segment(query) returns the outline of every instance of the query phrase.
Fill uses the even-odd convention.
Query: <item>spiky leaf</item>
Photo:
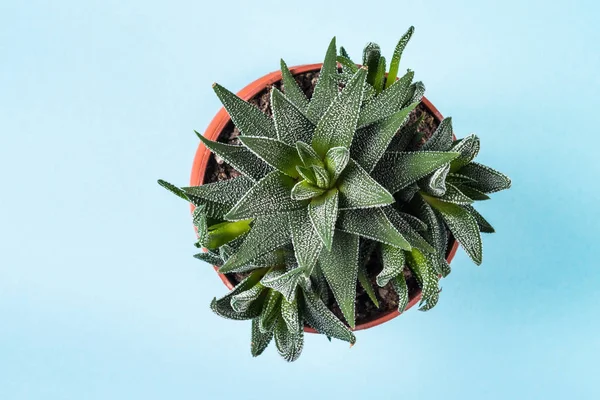
[[[356,341],[354,334],[332,313],[315,292],[308,291],[304,291],[304,311],[303,316],[307,323],[319,333],[354,344]]]
[[[239,139],[246,147],[260,158],[277,170],[291,177],[295,178],[299,176],[295,167],[301,163],[301,161],[295,148],[279,140],[265,137],[244,136]]]
[[[292,74],[288,68],[284,60],[280,60],[282,76],[283,87],[286,97],[299,109],[304,112],[308,107],[309,101],[304,93],[298,85]]]
[[[330,190],[323,195],[319,197],[312,199],[308,208],[308,213],[313,226],[319,237],[327,249],[331,249],[335,225],[338,213],[338,190],[334,188]]]
[[[402,273],[395,276],[391,281],[392,285],[398,296],[398,311],[402,314],[406,309],[409,302],[409,295],[408,288],[405,277]]]
[[[340,211],[337,224],[337,229],[396,247],[408,250],[412,249],[407,240],[402,236],[379,207],[374,209],[360,209],[344,210]]]
[[[222,259],[219,255],[209,251],[205,252],[202,252],[194,255],[194,258],[198,259],[207,263],[211,265],[217,266],[221,266],[222,265],[224,261]]]
[[[487,233],[494,233],[495,231],[493,227],[491,225],[473,206],[469,205],[465,206],[462,207],[469,212],[475,219],[479,227],[480,232]]]
[[[236,253],[231,256],[227,261],[219,270],[220,273],[234,272],[237,269],[249,263],[267,253],[290,243],[290,233],[286,216],[273,215],[259,217],[256,219],[250,231]]]
[[[367,80],[371,85],[375,85],[375,78],[377,75],[377,70],[379,65],[379,61],[381,57],[381,51],[379,45],[375,43],[371,42],[364,47],[363,52],[363,65],[367,66],[369,70]]]
[[[261,283],[265,286],[277,291],[282,294],[285,299],[290,302],[294,300],[296,296],[296,290],[301,279],[306,279],[304,275],[304,270],[298,267],[286,272],[283,270],[273,270],[266,274]]]
[[[425,144],[423,145],[422,150],[427,151],[445,151],[449,150],[452,146],[453,139],[452,136],[452,119],[449,117],[443,119],[435,131]]]
[[[390,67],[388,75],[386,84],[386,88],[392,85],[395,80],[396,80],[402,54],[404,50],[414,31],[414,27],[412,25],[405,34],[401,38],[396,46],[390,63]]]
[[[305,167],[301,166],[296,166],[296,168],[300,176],[309,183],[313,185],[316,185],[317,180],[313,170],[310,168]]]
[[[296,144],[297,151],[301,160],[305,167],[309,167],[314,165],[323,167],[324,165],[321,159],[315,151],[311,146],[299,140]]]
[[[294,103],[274,87],[271,93],[271,106],[273,113],[273,118],[279,139],[285,143],[291,145],[295,145],[296,141],[300,140],[308,143],[311,141],[315,126]]]
[[[383,89],[384,85],[386,68],[386,61],[385,57],[381,56],[378,63],[373,85],[377,93],[381,93]]]
[[[479,227],[474,217],[465,209],[458,205],[444,202],[440,200],[427,195],[422,195],[425,200],[435,209],[439,212],[448,227],[454,236],[462,246],[473,261],[480,266],[482,259],[482,244],[479,232]]]
[[[335,235],[330,251],[324,249],[321,253],[319,261],[322,271],[346,320],[351,327],[355,327],[355,305],[354,300],[356,293],[356,287],[358,268],[358,247],[359,243],[358,236],[339,231]]]
[[[455,152],[421,151],[416,152],[386,152],[383,156],[373,172],[373,177],[392,193],[394,193],[426,176],[440,167],[456,158],[460,154]]]
[[[344,72],[349,72],[347,73],[353,74],[357,72],[359,68],[351,59],[346,56],[342,55],[341,55],[337,57],[337,61],[341,64]]]
[[[472,134],[462,139],[454,142],[451,149],[453,151],[459,152],[460,156],[456,159],[452,161],[451,166],[451,171],[454,172],[458,171],[464,166],[471,162],[478,154],[480,149],[480,140],[476,135]]]
[[[350,147],[355,131],[363,95],[363,88],[366,76],[366,70],[360,69],[352,78],[344,88],[338,97],[335,98],[330,106],[319,121],[314,132],[312,143],[314,150],[323,158],[330,148],[339,146],[346,147]]]
[[[401,216],[397,210],[390,206],[383,208],[386,215],[397,230],[407,240],[411,247],[415,247],[420,249],[425,252],[434,252],[434,248],[404,219]]]
[[[367,208],[380,206],[390,204],[395,201],[392,195],[381,185],[377,182],[359,165],[354,160],[350,159],[348,164],[338,179],[338,188],[341,194],[340,199],[340,208],[348,209],[349,208]]]
[[[265,288],[262,284],[258,283],[251,288],[235,295],[231,297],[230,302],[231,306],[233,310],[240,313],[248,311],[257,301],[264,301],[263,297],[265,297],[267,293]]]
[[[329,174],[325,168],[317,165],[312,165],[311,168],[316,180],[317,187],[324,189],[325,189],[329,188],[331,183]]]
[[[291,199],[291,191],[295,183],[293,179],[277,171],[273,171],[261,180],[244,195],[227,214],[225,218],[229,220],[238,220],[252,218],[258,216],[292,211],[304,207],[307,203]]]
[[[214,84],[213,89],[229,114],[234,124],[238,128],[242,135],[259,136],[264,136],[276,139],[277,136],[273,120],[256,107],[243,100],[228,90],[218,84]]]
[[[483,201],[491,199],[488,195],[478,190],[471,187],[467,184],[459,184],[461,183],[453,185],[459,190],[459,191],[469,198],[475,201]]]
[[[270,172],[273,168],[244,146],[235,145],[231,145],[209,140],[205,138],[197,132],[196,133],[204,145],[210,150],[236,169],[238,171],[255,181],[262,179],[266,174]]]
[[[415,72],[409,71],[401,79],[396,81],[379,95],[375,97],[364,105],[361,110],[358,121],[358,128],[362,128],[370,124],[392,115],[401,110],[409,97],[409,88]]]
[[[313,226],[308,213],[308,209],[302,209],[295,212],[288,213],[288,217],[296,259],[301,268],[304,268],[305,275],[310,276],[316,264],[323,245],[323,243]]]
[[[295,331],[290,331],[285,322],[281,317],[277,323],[274,331],[275,341],[279,353],[287,362],[293,362],[300,356],[303,346],[303,341],[304,337],[302,328],[296,327]]]
[[[319,196],[325,192],[325,190],[318,187],[312,184],[305,180],[301,180],[293,188],[291,192],[291,198],[295,200],[308,200],[313,198]]]
[[[256,357],[263,353],[263,352],[268,346],[272,340],[273,336],[273,330],[268,331],[264,332],[260,330],[259,325],[258,318],[254,318],[252,321],[251,332],[251,353],[253,357]]]
[[[353,141],[351,149],[351,157],[368,172],[372,171],[388,147],[393,137],[400,128],[408,119],[409,115],[419,103],[415,103],[377,122],[358,130]]]
[[[247,233],[250,229],[251,219],[246,220],[242,220],[234,222],[223,222],[212,226],[208,229],[207,236],[204,242],[205,246],[211,249],[215,249],[238,238]]]
[[[446,191],[443,196],[439,196],[439,199],[445,202],[461,205],[468,205],[474,202],[473,200],[464,194],[454,185],[450,183],[446,183],[446,187],[447,187]]]
[[[333,183],[337,180],[340,175],[347,165],[350,159],[350,153],[348,149],[344,147],[334,147],[327,151],[324,161],[325,167],[329,174]]]
[[[244,312],[236,312],[231,306],[231,299],[232,297],[250,289],[258,283],[266,271],[258,270],[252,273],[238,284],[237,286],[226,295],[219,299],[214,298],[211,303],[210,307],[212,311],[216,313],[216,314],[225,318],[238,320],[251,319],[257,317],[260,313],[262,308],[262,304],[256,303],[248,310]]]
[[[404,250],[387,245],[381,245],[381,255],[383,266],[382,271],[377,275],[376,280],[377,284],[382,287],[395,277],[402,274],[405,263],[405,255]]]
[[[436,170],[431,174],[424,178],[419,181],[419,186],[423,188],[427,193],[437,197],[441,197],[445,194],[447,189],[446,184],[446,178],[450,170],[450,164],[447,164]]]
[[[376,307],[379,308],[379,303],[375,293],[374,288],[368,276],[367,271],[365,265],[359,264],[357,277],[360,284]]]
[[[336,41],[335,36],[331,41],[324,60],[315,89],[307,110],[307,115],[314,124],[317,124],[338,94],[338,82],[331,78],[337,74],[336,49]]]
[[[460,169],[459,173],[475,180],[476,181],[469,184],[472,187],[485,193],[492,193],[510,188],[511,182],[507,176],[491,168],[473,161]]]
[[[426,309],[429,309],[433,307],[439,297],[438,276],[436,272],[426,256],[417,249],[413,249],[408,255],[407,259],[409,267],[417,279],[422,291],[422,297],[419,305],[425,305]]]

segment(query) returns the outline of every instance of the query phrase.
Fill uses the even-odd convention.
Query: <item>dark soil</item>
[[[379,309],[374,305],[361,285],[357,283],[357,294],[355,300],[356,324],[363,324],[374,320],[391,311],[397,310],[398,304],[398,297],[390,283],[382,288],[377,285],[375,279],[382,269],[382,265],[375,251],[367,264],[367,270],[379,302]],[[231,179],[241,174],[217,156],[211,153],[204,178],[206,183]],[[409,117],[409,124],[414,122],[424,114],[424,118],[418,130],[423,133],[422,143],[429,139],[438,126],[440,122],[421,102]],[[279,81],[273,85],[268,87],[253,98],[248,102],[256,106],[266,114],[272,116],[270,105],[270,91],[273,86],[279,89],[283,86]],[[311,97],[320,72],[309,72],[294,77],[309,99]],[[225,127],[218,138],[219,142],[237,145],[239,141],[238,137],[240,133],[231,120]],[[414,298],[419,291],[418,283],[409,268],[405,267],[404,272],[408,287],[410,299]],[[242,274],[226,274],[230,281],[235,285],[248,275]],[[330,308],[341,320],[345,320],[338,305],[332,300]]]

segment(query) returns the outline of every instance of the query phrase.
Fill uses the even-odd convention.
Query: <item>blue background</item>
[[[0,399],[236,399],[282,398],[557,399],[600,399],[598,356],[600,352],[600,275],[597,239],[599,219],[598,111],[600,104],[599,7],[597,1],[488,1],[334,2],[228,1],[211,2],[91,2],[2,1],[0,7],[0,163],[3,189],[0,204]],[[214,80],[235,91],[256,78],[276,69],[281,56],[291,65],[320,61],[333,34],[359,60],[364,43],[376,40],[389,58],[396,41],[412,23],[417,30],[403,57],[403,68],[412,67],[427,86],[427,95],[445,116],[452,116],[459,137],[476,131],[482,139],[481,161],[503,171],[513,178],[513,189],[496,195],[480,208],[499,232],[484,239],[484,264],[476,268],[460,250],[437,307],[426,314],[414,310],[378,328],[359,332],[357,346],[309,335],[300,361],[287,365],[272,348],[255,360],[249,354],[249,323],[223,320],[209,312],[208,301],[226,291],[210,267],[192,258],[194,237],[187,205],[155,184],[158,177],[186,185],[197,141],[192,129],[203,131],[220,105],[210,86]]]

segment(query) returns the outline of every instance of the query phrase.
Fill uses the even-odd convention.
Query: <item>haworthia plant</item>
[[[429,310],[439,301],[439,277],[448,275],[450,268],[445,259],[451,237],[455,237],[478,265],[482,260],[480,232],[494,232],[492,226],[472,207],[475,202],[489,199],[489,194],[510,187],[510,181],[505,175],[474,161],[481,145],[475,135],[454,141],[450,118],[443,120],[429,139],[419,130],[422,118],[407,124],[421,102],[425,85],[413,81],[413,70],[399,75],[401,56],[414,31],[412,27],[403,35],[387,62],[378,44],[370,43],[364,48],[362,66],[355,64],[342,47],[338,56],[335,37],[330,43],[311,97],[307,95],[283,60],[281,64],[282,88],[271,88],[269,115],[216,83],[213,88],[240,133],[238,146],[198,137],[208,149],[243,175],[236,178],[194,187],[178,187],[160,179],[159,185],[194,205],[193,220],[197,235],[196,246],[205,249],[194,257],[218,267],[220,273],[239,273],[246,277],[228,294],[211,302],[212,311],[226,318],[251,321],[251,355],[259,356],[273,340],[278,352],[286,361],[296,361],[304,346],[304,327],[311,327],[321,334],[355,344],[352,328],[357,326],[356,293],[362,288],[377,308],[381,303],[376,286],[388,286],[398,293],[398,310],[403,313],[409,302],[409,286],[416,282],[421,292],[420,310]],[[381,271],[373,271],[373,258],[381,260]],[[340,309],[340,318],[331,310]]]

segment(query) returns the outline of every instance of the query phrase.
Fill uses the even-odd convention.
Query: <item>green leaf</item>
[[[408,253],[407,259],[409,267],[412,271],[420,285],[422,290],[422,297],[420,303],[421,307],[420,310],[425,311],[431,308],[436,304],[439,297],[438,275],[426,256],[421,253],[418,249],[413,249],[411,253]]]
[[[325,163],[325,167],[331,176],[332,184],[336,182],[338,178],[347,165],[349,161],[350,157],[350,153],[348,149],[344,147],[334,147],[327,151],[324,162]]]
[[[306,96],[302,90],[298,85],[296,81],[283,59],[280,61],[281,67],[283,87],[286,97],[299,109],[304,112],[305,112],[309,105],[309,101]]]
[[[251,218],[250,219],[244,220],[233,222],[224,222],[210,227],[207,233],[207,240],[203,243],[210,249],[216,249],[227,243],[228,243],[245,234],[250,230]]]
[[[405,263],[405,255],[404,250],[387,245],[381,245],[381,255],[383,266],[382,271],[377,275],[376,280],[377,284],[381,287],[383,287],[391,280],[399,275],[402,275]]]
[[[451,149],[453,151],[459,152],[460,156],[456,159],[452,161],[451,166],[451,172],[457,172],[464,166],[471,162],[478,154],[480,149],[480,140],[476,135],[472,134],[460,140],[454,142]]]
[[[419,103],[415,103],[377,122],[358,130],[353,141],[351,149],[351,157],[368,172],[372,171],[382,156],[385,152],[397,131],[408,121],[409,115],[416,107]]]
[[[331,78],[337,74],[336,49],[336,41],[335,36],[331,41],[326,54],[313,95],[310,101],[307,111],[307,115],[314,124],[317,124],[334,100],[338,95],[338,83]]]
[[[451,149],[453,141],[452,119],[449,117],[443,119],[440,123],[436,130],[423,146],[421,149],[424,151],[447,151]],[[459,155],[460,157],[460,152],[457,152]]]
[[[312,184],[305,180],[301,180],[293,188],[291,192],[291,198],[294,200],[307,200],[319,196],[325,192],[325,189],[322,189]]]
[[[404,50],[414,31],[414,27],[412,25],[408,30],[402,37],[399,41],[394,51],[393,56],[390,63],[390,68],[387,79],[386,84],[386,88],[392,85],[395,80],[396,80],[402,54]]]
[[[208,217],[219,219],[223,219],[223,217],[244,195],[248,191],[253,187],[254,183],[251,179],[242,176],[232,179],[206,184],[200,186],[186,187],[180,188],[195,206],[204,206]]]
[[[272,340],[273,336],[273,331],[262,332],[259,328],[258,318],[254,318],[252,321],[251,332],[251,353],[253,357],[256,357],[263,353],[263,352],[268,346]]]
[[[224,261],[216,254],[212,252],[208,251],[209,252],[202,252],[194,255],[194,258],[198,259],[207,263],[214,266],[220,266],[222,265]]]
[[[306,142],[311,142],[315,126],[304,114],[301,110],[292,103],[293,102],[274,87],[271,92],[271,106],[273,113],[273,118],[278,136],[278,138],[286,144],[293,145],[299,140]]]
[[[359,282],[369,297],[372,302],[374,303],[377,308],[379,308],[379,303],[377,298],[372,284],[368,276],[365,266],[359,264],[357,277]]]
[[[258,157],[247,148],[245,146],[231,145],[209,140],[205,138],[197,132],[196,133],[204,145],[211,151],[244,175],[255,181],[262,179],[267,174],[273,169],[264,161]]]
[[[401,272],[401,274],[395,276],[391,281],[394,289],[398,295],[398,312],[403,313],[406,309],[409,302],[409,296],[408,287],[404,276]]]
[[[363,95],[363,88],[366,76],[366,69],[360,69],[352,78],[337,97],[333,101],[330,106],[319,121],[313,134],[312,146],[318,155],[324,157],[328,150],[333,147],[350,147],[356,127]]]
[[[381,51],[379,45],[370,41],[365,47],[363,51],[363,65],[368,66],[369,72],[367,78],[367,82],[375,87],[375,81],[379,64],[379,60],[381,57]]]
[[[396,210],[399,216],[408,223],[411,227],[417,231],[423,232],[428,230],[428,225],[413,215],[403,212]]]
[[[411,103],[420,102],[421,102],[425,92],[425,87],[423,83],[419,81],[414,83],[410,86],[409,91],[410,96],[409,96],[404,104],[406,105]]]
[[[293,212],[287,213],[292,236],[292,242],[294,246],[295,257],[300,267],[304,269],[306,276],[310,276],[317,262],[318,258],[323,246],[323,243],[313,226],[308,213],[308,208]]]
[[[389,219],[401,235],[407,240],[411,247],[415,247],[420,249],[426,252],[434,252],[434,248],[412,227],[410,223],[403,219],[397,210],[390,206],[384,208],[385,213]]]
[[[275,325],[280,314],[280,307],[282,296],[280,293],[274,290],[269,290],[268,294],[262,309],[259,319],[258,327],[261,332],[265,333],[273,331]]]
[[[410,243],[402,236],[380,208],[372,209],[353,209],[340,211],[337,223],[337,229],[349,233],[407,250],[411,249]]]
[[[403,126],[398,134],[393,137],[392,140],[387,149],[387,151],[397,151],[401,152],[405,151],[409,148],[411,143],[416,136],[420,134],[418,131],[420,125],[424,119],[425,113],[422,113],[418,119],[414,122],[408,125]]]
[[[279,270],[273,270],[267,273],[261,282],[265,286],[277,291],[283,295],[284,299],[291,302],[296,298],[296,290],[301,279],[306,279],[303,268],[298,267],[289,271]]]
[[[238,220],[251,218],[262,215],[266,215],[290,211],[301,208],[306,206],[306,202],[300,202],[291,198],[291,191],[295,183],[293,179],[277,171],[273,171],[260,181],[245,194],[225,216],[226,220]]]
[[[249,289],[235,295],[231,297],[230,302],[231,306],[233,310],[240,313],[245,312],[252,308],[257,301],[263,303],[267,294],[265,288],[262,284],[258,283],[256,285]]]
[[[446,164],[436,170],[431,174],[424,178],[419,181],[419,186],[427,193],[437,197],[441,197],[445,194],[447,189],[446,184],[446,179],[448,174],[450,170],[450,164]]]
[[[256,107],[245,101],[218,84],[214,84],[213,89],[229,114],[235,126],[238,128],[242,135],[259,136],[264,136],[276,139],[277,136],[273,120]]]
[[[488,200],[491,198],[489,196],[482,192],[469,186],[466,184],[455,184],[455,187],[466,196],[471,199],[475,201],[483,201]]]
[[[317,187],[324,189],[328,189],[329,188],[331,183],[329,174],[325,168],[317,165],[313,165],[312,164],[311,169],[312,170],[316,180]]]
[[[281,305],[281,316],[275,328],[275,339],[278,350],[281,356],[288,362],[295,361],[299,356],[303,347],[303,341],[304,335],[302,322],[299,313],[297,302],[289,303],[283,299]]]
[[[392,193],[396,192],[426,176],[440,167],[456,158],[459,153],[453,152],[421,151],[416,152],[386,152],[381,159],[374,170],[373,175],[377,181],[382,183],[384,187]]]
[[[304,291],[304,300],[303,315],[306,322],[319,333],[348,342],[352,345],[356,342],[356,337],[328,308],[319,297],[316,293],[309,291]]]
[[[474,202],[473,200],[464,194],[454,185],[450,183],[446,183],[447,189],[444,195],[439,197],[439,200],[450,203],[461,205],[468,205]]]
[[[423,234],[427,241],[433,245],[438,254],[445,255],[448,241],[448,236],[446,228],[443,221],[427,202],[420,195],[414,197],[411,204],[416,211],[416,215],[426,223],[429,229],[425,232]]]
[[[295,148],[279,140],[264,137],[242,136],[238,138],[246,147],[260,158],[279,171],[289,176],[296,178],[299,176],[295,167],[302,162]]]
[[[511,180],[505,175],[491,168],[473,161],[460,169],[459,173],[473,179],[476,181],[469,184],[469,185],[478,190],[488,194],[510,188],[511,184]]]
[[[236,286],[225,296],[219,299],[214,298],[211,303],[210,309],[218,315],[228,319],[241,320],[256,318],[260,313],[262,309],[262,304],[256,303],[246,311],[242,312],[236,312],[231,306],[231,299],[232,297],[252,288],[257,284],[265,273],[267,270],[258,270],[253,272]]]
[[[355,327],[355,306],[356,286],[358,270],[358,249],[359,241],[358,236],[339,231],[335,235],[330,251],[325,249],[321,253],[319,261],[323,273],[346,320],[351,327]]]
[[[327,249],[331,249],[332,242],[334,234],[334,230],[338,212],[338,190],[334,188],[330,190],[323,195],[319,197],[312,199],[308,208],[308,213],[311,221],[319,237]]]
[[[376,207],[393,203],[395,201],[392,195],[381,185],[376,181],[359,165],[354,160],[350,159],[348,164],[338,179],[338,188],[341,194],[340,199],[340,208],[348,209],[351,208],[367,208]]]
[[[301,160],[305,167],[310,167],[314,165],[320,166],[324,166],[323,162],[313,148],[304,142],[298,141],[296,144],[297,151]]]
[[[310,168],[305,167],[301,166],[296,166],[296,168],[300,176],[309,183],[313,184],[311,185],[316,185],[317,180],[313,170]]]
[[[346,50],[343,46],[340,46],[340,52],[341,56],[342,56],[350,60],[351,60],[351,58]]]
[[[342,55],[341,55],[337,57],[337,62],[339,62],[342,66],[344,71],[353,74],[357,72],[359,68],[355,63],[346,56]]]
[[[192,215],[193,224],[196,229],[198,239],[197,244],[200,245],[196,247],[201,247],[205,244],[208,237],[208,226],[206,213],[205,206],[199,206],[194,208]]]
[[[475,219],[479,227],[480,232],[487,233],[494,233],[495,231],[493,227],[491,225],[473,206],[468,205],[462,207],[469,212]]]
[[[473,261],[479,266],[482,261],[482,244],[479,232],[479,227],[474,217],[465,209],[458,205],[444,202],[440,200],[424,194],[422,194],[423,198],[434,208],[439,211],[446,224],[454,236],[462,246]]]
[[[191,202],[191,201],[183,190],[172,184],[168,182],[161,179],[160,178],[157,182],[160,186],[179,197],[187,201]]]
[[[278,248],[286,245],[291,242],[289,227],[287,221],[287,217],[278,215],[270,215],[257,218],[246,238],[236,253],[231,256],[223,266],[219,269],[219,273],[235,272],[239,268],[255,260],[261,256]]]
[[[415,72],[409,71],[401,79],[396,81],[379,95],[375,97],[364,105],[361,110],[358,121],[358,128],[362,128],[375,122],[388,117],[401,110],[408,98],[410,85]]]
[[[386,68],[386,61],[385,57],[381,56],[378,63],[373,85],[375,89],[378,94],[381,93],[384,87],[385,76]]]

